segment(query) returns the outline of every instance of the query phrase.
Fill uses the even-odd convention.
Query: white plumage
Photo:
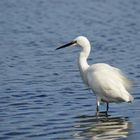
[[[106,102],[107,104],[107,112],[108,110],[108,104],[112,102],[117,102],[115,103],[124,102],[132,102],[133,100],[133,98],[128,91],[131,87],[132,85],[131,81],[126,78],[123,74],[120,69],[116,68],[104,63],[100,63],[94,64],[90,66],[87,62],[87,59],[90,53],[91,48],[89,40],[85,37],[83,36],[79,36],[71,42],[56,49],[60,49],[69,46],[73,45],[77,45],[81,47],[82,48],[82,52],[81,50],[78,63],[79,67],[81,76],[84,82],[88,87],[92,89],[96,96],[97,110],[98,113],[99,109],[100,102]]]
[[[99,103],[102,100],[106,102],[124,102],[122,101],[128,102],[133,100],[133,97],[128,93],[127,89],[129,88],[130,84],[130,82],[115,68],[107,64],[99,63],[101,64],[95,64],[89,67],[86,72],[89,87],[94,91],[97,97]]]

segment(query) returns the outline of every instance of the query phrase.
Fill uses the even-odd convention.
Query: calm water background
[[[138,140],[140,136],[140,48],[140,0],[82,0],[78,1],[72,0],[11,0],[1,0],[0,3],[0,140],[56,140],[101,140],[105,139],[109,140],[117,139]],[[132,94],[135,99],[133,104],[111,104],[110,109],[109,116],[102,115],[96,118],[95,113],[95,97],[84,85],[80,77],[77,65],[77,59],[80,48],[72,48],[56,51],[55,48],[70,41],[79,35],[83,35],[88,37],[93,47],[89,60],[90,64],[98,62],[105,62],[122,69],[129,77],[135,81],[135,85]],[[100,109],[104,110],[106,106],[102,105]]]

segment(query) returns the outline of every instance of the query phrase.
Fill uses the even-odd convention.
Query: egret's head
[[[89,41],[86,37],[82,36],[79,36],[73,40],[75,41],[77,45],[81,46],[85,46],[90,43],[89,42]]]
[[[90,44],[87,38],[83,36],[78,36],[78,37],[74,39],[74,40],[69,43],[57,48],[56,49],[56,50],[70,46],[74,46],[77,45],[82,46],[80,47],[86,46]]]
[[[88,58],[88,57],[90,53],[90,49],[91,49],[89,40],[85,37],[84,36],[80,36],[75,39],[74,40],[78,46],[79,46],[83,49],[82,50],[80,54],[81,57]]]

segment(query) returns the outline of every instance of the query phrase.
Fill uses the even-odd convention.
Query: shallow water
[[[140,87],[139,83],[140,79],[140,0],[119,0],[115,1],[107,0],[97,0],[77,1],[73,0],[69,1],[62,0],[58,1],[54,0],[30,0],[26,1],[10,0],[0,1],[0,90],[0,140],[15,140],[31,139],[52,140],[103,140],[101,139],[113,140],[120,139],[135,140],[139,139],[140,133]],[[96,108],[95,96],[84,85],[80,77],[77,62],[79,48],[70,48],[55,52],[55,48],[65,43],[79,35],[83,35],[88,37],[93,47],[89,60],[89,64],[100,62],[108,63],[121,69],[133,80],[135,84],[132,93],[135,99],[132,104],[122,103],[124,104],[111,104],[109,114],[107,117],[103,112],[97,118],[95,114]],[[99,108],[103,111],[106,107],[103,105]]]

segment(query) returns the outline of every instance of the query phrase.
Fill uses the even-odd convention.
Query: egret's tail
[[[124,99],[126,102],[131,103],[134,99],[132,95],[128,92],[126,91]]]
[[[129,99],[128,103],[129,103],[133,102],[134,98],[132,95],[129,95]]]

